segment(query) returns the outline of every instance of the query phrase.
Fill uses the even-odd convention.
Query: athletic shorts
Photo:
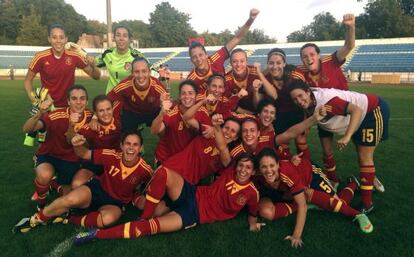
[[[115,199],[105,192],[101,186],[99,180],[95,179],[96,178],[92,178],[84,185],[87,186],[91,191],[92,196],[91,198],[91,202],[88,208],[88,209],[92,210],[97,210],[101,207],[105,205],[113,205],[118,206],[122,211],[123,207],[123,203],[119,200]]]
[[[353,134],[352,138],[354,142],[358,145],[365,146],[374,146],[378,145],[382,141],[388,139],[388,125],[390,114],[389,108],[387,103],[379,97],[379,103],[377,107],[371,112],[367,113],[365,117],[357,131]]]
[[[192,185],[184,180],[183,188],[180,195],[176,201],[172,201],[168,198],[166,199],[166,203],[169,208],[173,211],[177,213],[181,217],[183,225],[182,229],[187,229],[195,226],[200,223],[199,219],[199,215],[198,206],[196,199],[196,186]]]
[[[90,162],[84,161],[86,162],[82,162],[81,165],[82,168],[87,169],[90,171],[91,171],[96,175],[101,175],[103,173],[104,169],[102,165],[97,165]]]
[[[332,196],[334,196],[336,193],[335,189],[334,189],[329,180],[326,176],[322,171],[322,169],[312,165],[312,172],[313,172],[312,176],[312,180],[310,185],[310,189],[311,188],[318,191],[324,192]]]
[[[151,126],[152,122],[158,114],[158,112],[150,113],[142,113],[132,112],[124,109],[122,112],[121,116],[122,130],[124,132],[130,130],[136,130],[140,124],[145,124],[149,127]]]
[[[319,138],[333,138],[333,133],[329,131],[327,131],[322,128],[318,125],[317,127],[318,131],[318,134]]]
[[[36,163],[36,167],[43,163],[47,163],[51,164],[54,168],[55,172],[57,175],[57,182],[61,185],[70,185],[75,174],[81,167],[81,163],[79,162],[74,162],[62,160],[52,156],[45,154],[46,155],[41,155],[37,156]]]
[[[264,186],[260,188],[259,191],[260,198],[268,198],[273,202],[286,202],[286,201],[283,197],[283,192],[278,191],[272,188],[266,187]]]
[[[273,123],[274,128],[277,134],[280,134],[284,132],[291,127],[303,121],[304,119],[304,115],[303,111],[299,111],[295,112],[278,112],[276,115],[276,119]]]

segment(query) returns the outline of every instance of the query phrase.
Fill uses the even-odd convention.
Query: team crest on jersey
[[[241,194],[237,197],[236,202],[237,204],[241,206],[244,206],[246,204],[247,200],[247,198],[242,194]]]
[[[183,127],[183,121],[180,121],[178,127],[179,132],[180,131],[183,130],[184,125]]]
[[[138,184],[139,180],[140,179],[136,176],[134,176],[130,178],[129,181],[130,184]]]
[[[136,102],[136,99],[134,95],[131,96],[131,101],[134,102]]]
[[[325,83],[329,82],[329,77],[324,74],[321,74],[320,79],[323,83]]]
[[[70,57],[66,57],[65,62],[66,65],[72,65],[72,58]]]
[[[135,228],[135,237],[139,237],[142,233],[138,228]]]
[[[124,65],[124,69],[127,70],[131,70],[131,62],[126,62]]]

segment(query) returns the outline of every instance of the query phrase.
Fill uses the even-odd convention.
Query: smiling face
[[[212,79],[210,84],[208,86],[207,91],[208,89],[208,94],[211,94],[215,96],[216,98],[217,99],[221,97],[224,93],[225,91],[225,87],[224,80],[220,77],[216,77]]]
[[[310,47],[305,47],[301,52],[301,58],[303,63],[307,68],[310,71],[314,73],[316,73],[319,71],[320,65],[320,55],[313,46],[308,46]]]
[[[141,142],[139,137],[135,134],[131,134],[126,137],[122,143],[121,141],[121,146],[123,162],[127,165],[134,165],[140,159],[139,155],[141,148]]]
[[[73,89],[70,93],[68,101],[69,109],[70,107],[71,112],[78,113],[83,113],[85,109],[88,102],[87,100],[87,96],[85,91],[81,89]]]
[[[276,114],[276,110],[274,106],[275,105],[265,105],[262,110],[258,115],[262,127],[266,128],[270,126],[272,126],[273,121],[275,120]]]
[[[283,75],[284,71],[284,67],[286,66],[286,63],[282,56],[277,54],[274,54],[270,56],[270,57],[267,64],[267,68],[272,77],[277,79],[281,79]]]
[[[224,124],[222,128],[222,132],[226,142],[228,144],[238,139],[238,135],[240,130],[240,124],[232,120],[227,120]]]
[[[196,68],[197,69],[207,69],[208,67],[208,56],[206,52],[200,47],[193,47],[195,48],[191,49],[190,55],[191,61]]]
[[[302,89],[298,88],[299,89],[295,89],[291,90],[290,94],[291,98],[295,104],[301,108],[301,109],[305,110],[311,107],[312,107],[313,103],[311,96],[311,92],[310,91],[306,91]]]
[[[250,177],[254,174],[254,164],[252,160],[248,158],[241,158],[243,159],[239,160],[236,166],[236,179],[237,183],[241,184],[245,184],[249,182],[250,181]]]
[[[132,69],[132,74],[134,78],[134,85],[138,87],[139,88],[145,88],[149,86],[150,78],[150,71],[148,63],[144,60],[140,61],[138,61],[134,62]]]
[[[48,41],[50,44],[52,48],[53,53],[58,56],[62,55],[65,49],[65,44],[67,43],[68,39],[65,34],[64,30],[63,30],[60,28],[52,28],[48,37]]]
[[[258,142],[259,135],[260,135],[258,126],[257,125],[254,121],[248,120],[242,123],[242,140],[245,146],[252,148],[255,148]]]
[[[237,76],[235,77],[243,77],[247,72],[247,57],[245,52],[243,51],[239,51],[232,54],[230,62],[232,69],[233,74]]]
[[[129,47],[130,39],[129,34],[127,29],[122,27],[120,27],[116,29],[114,35],[114,40],[116,44],[117,50],[120,52],[125,52]]]
[[[186,85],[186,84],[181,87],[180,94],[179,98],[181,103],[185,108],[189,108],[195,104],[196,97],[196,93],[194,89],[191,85]]]
[[[113,115],[113,108],[111,102],[108,100],[104,100],[96,104],[96,114],[100,123],[104,124],[108,124],[112,121]]]
[[[260,159],[259,164],[259,168],[260,174],[262,174],[266,181],[266,182],[270,183],[274,183],[275,181],[279,180],[279,165],[277,161],[273,157],[269,156],[264,156]]]

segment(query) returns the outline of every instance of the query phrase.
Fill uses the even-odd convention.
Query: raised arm
[[[345,14],[343,17],[343,21],[342,23],[344,24],[346,29],[345,40],[344,46],[343,46],[336,52],[336,56],[339,62],[343,62],[348,54],[349,54],[354,47],[355,45],[355,18],[353,14]]]
[[[96,80],[99,80],[101,75],[101,71],[100,70],[95,64],[95,63],[92,64],[88,63],[88,67],[87,65],[84,69],[83,67],[83,71],[87,74],[92,78]]]
[[[92,158],[92,151],[85,147],[84,145],[86,141],[86,138],[83,136],[79,134],[75,134],[72,139],[71,142],[72,144],[76,155],[85,160],[91,160]]]
[[[265,76],[262,72],[260,63],[256,62],[255,61],[254,65],[256,69],[257,73],[266,95],[270,96],[272,99],[276,100],[277,98],[278,97],[276,88],[267,80]]]
[[[52,101],[50,100],[46,100],[40,104],[40,111],[38,112],[33,116],[27,120],[23,126],[23,131],[24,133],[28,133],[36,131],[42,129],[44,125],[43,124],[40,120],[43,114],[47,112],[52,104]]]
[[[163,119],[165,114],[172,106],[172,102],[170,99],[170,95],[167,93],[163,93],[161,96],[161,109],[159,113],[155,119],[153,121],[150,130],[152,135],[153,134],[158,134],[162,133],[165,129],[166,128],[164,122],[163,124]]]
[[[219,149],[220,153],[220,158],[223,166],[226,167],[230,164],[231,160],[231,156],[226,142],[223,134],[221,126],[224,122],[223,117],[221,114],[214,114],[212,117],[212,122],[214,129],[214,134],[217,147]]]
[[[229,52],[237,46],[240,42],[242,38],[246,35],[254,21],[259,13],[259,10],[253,8],[250,11],[249,19],[246,22],[239,30],[233,38],[229,41],[227,43],[225,46],[228,51]]]
[[[207,97],[202,100],[201,100],[195,104],[186,111],[183,116],[183,120],[187,123],[186,124],[195,129],[198,130],[200,129],[198,121],[194,118],[196,112],[205,104],[209,102],[213,102],[216,101],[214,95],[210,94]]]
[[[79,122],[81,118],[81,114],[77,113],[71,113],[69,118],[69,122],[68,129],[66,133],[66,139],[69,144],[70,144],[72,139],[75,135],[76,134],[75,130],[75,126],[77,122]]]

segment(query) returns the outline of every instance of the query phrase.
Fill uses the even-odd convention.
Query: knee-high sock
[[[123,224],[115,226],[111,228],[99,230],[97,232],[96,237],[100,239],[119,239],[123,238],[127,239],[132,238],[136,238],[142,236],[151,235],[159,233],[160,229],[160,225],[157,218],[152,218],[154,219],[136,221],[130,222]]]
[[[325,155],[324,158],[324,167],[327,173],[327,175],[328,179],[335,182],[339,182],[339,178],[337,177],[336,170],[336,162],[334,158],[333,154],[329,154],[331,155]]]
[[[338,193],[338,197],[342,200],[347,204],[350,205],[351,202],[354,196],[354,193],[357,187],[357,186],[356,182],[352,181],[343,189]]]
[[[63,194],[63,187],[57,182],[57,178],[55,177],[54,176],[50,182],[50,187],[58,192],[58,193],[61,197]]]
[[[297,211],[297,205],[292,203],[285,203],[278,202],[274,203],[275,212],[274,215],[273,220],[276,220],[280,218],[285,217]]]
[[[166,188],[167,176],[167,172],[165,168],[161,166],[157,170],[154,174],[152,179],[148,187],[148,190],[146,194],[146,199],[143,212],[141,215],[141,218],[146,219],[152,217],[156,207],[165,194]]]
[[[375,166],[373,165],[369,165],[365,166],[360,166],[360,173],[359,175],[361,183],[361,188],[360,186],[361,192],[361,199],[363,203],[364,207],[370,207],[372,204],[372,197],[373,183],[375,176]]]
[[[354,209],[345,203],[338,199],[330,196],[329,194],[315,190],[314,191],[312,195],[311,202],[318,206],[322,208],[333,212],[337,212],[341,213],[346,216],[350,216],[353,217],[360,213],[360,212]]]
[[[100,220],[102,225],[104,225],[102,219],[102,215],[98,212],[91,212],[86,215],[80,216],[72,216],[68,218],[69,223],[83,226],[84,227],[98,227],[99,221]]]
[[[38,195],[38,197],[37,202],[40,204],[45,204],[46,202],[46,198],[49,190],[50,184],[48,183],[45,185],[40,184],[37,180],[38,179],[34,179],[35,192],[36,191]]]

